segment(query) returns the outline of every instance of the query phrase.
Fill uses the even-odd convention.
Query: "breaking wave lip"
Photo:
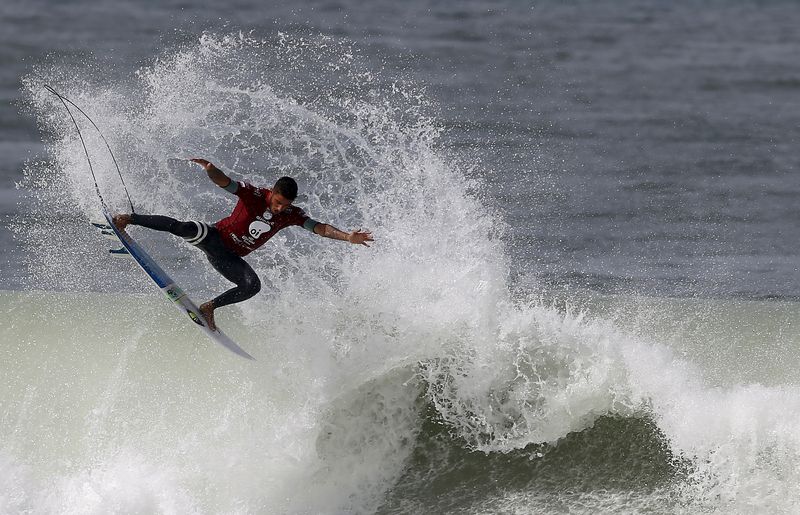
[[[678,506],[744,512],[755,509],[790,510],[800,504],[795,472],[800,442],[793,429],[800,420],[800,388],[792,385],[764,386],[757,384],[710,387],[694,364],[676,356],[669,348],[627,334],[608,321],[586,319],[536,305],[528,310],[509,309],[500,319],[498,343],[483,352],[473,347],[459,359],[446,358],[422,369],[429,382],[428,395],[442,421],[472,448],[490,453],[519,453],[543,443],[556,448],[576,432],[584,432],[606,416],[649,419],[667,447],[669,459],[677,465],[675,477],[667,483],[668,498]]]
[[[238,342],[267,359],[246,370],[192,345],[198,335],[166,318],[148,297],[113,298],[95,292],[57,307],[34,296],[10,301],[34,320],[56,321],[60,336],[20,323],[15,351],[31,365],[8,375],[18,420],[0,425],[9,436],[2,470],[9,470],[3,507],[66,505],[93,498],[99,510],[152,508],[164,512],[260,511],[375,511],[406,469],[430,410],[464,448],[502,457],[545,444],[555,449],[610,418],[651,420],[673,457],[692,463],[671,491],[681,505],[737,509],[793,506],[800,497],[794,471],[799,445],[790,429],[800,416],[794,386],[709,388],[697,368],[665,347],[627,334],[609,321],[510,299],[502,220],[480,203],[480,183],[466,180],[462,163],[448,161],[437,147],[438,129],[421,88],[386,77],[362,64],[352,47],[330,38],[281,37],[268,41],[245,35],[204,35],[196,44],[164,55],[124,84],[100,85],[96,70],[76,84],[69,68],[41,69],[104,128],[128,176],[132,195],[143,210],[185,218],[225,213],[230,201],[198,182],[196,170],[178,167],[169,159],[202,155],[239,175],[266,183],[279,175],[295,175],[306,193],[302,205],[312,215],[344,228],[369,226],[377,244],[364,253],[290,233],[276,237],[268,252],[255,253],[252,262],[267,286],[259,297],[219,315],[221,323]],[[37,197],[30,210],[40,217],[14,227],[28,247],[38,287],[101,292],[149,288],[141,276],[113,264],[85,223],[97,210],[80,148],[69,126],[32,77],[26,81],[29,104],[49,136],[49,160],[29,163],[25,179]],[[160,259],[176,268],[177,279],[204,294],[225,287],[199,256],[168,238],[142,232],[141,237]],[[72,457],[54,466],[15,431],[35,416],[59,420],[50,407],[53,396],[73,411],[60,417],[67,444],[50,434],[39,434],[41,448]],[[87,138],[110,202],[123,204],[100,140]],[[30,352],[44,341],[41,356],[60,346],[59,357],[44,358],[52,376],[37,376]],[[62,485],[45,500],[25,486],[32,475]],[[97,398],[74,398],[59,381],[100,392]],[[59,223],[72,246],[52,246],[52,227]],[[116,498],[110,487],[124,479],[132,486]],[[154,323],[141,331],[131,330],[144,318]],[[93,330],[75,333],[76,318]],[[74,261],[74,248],[81,249],[82,263]],[[104,270],[118,270],[112,282]]]

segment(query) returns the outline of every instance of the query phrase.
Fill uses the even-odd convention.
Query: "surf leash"
[[[96,192],[100,200],[103,207],[108,210],[107,206],[101,194],[88,150],[80,128],[69,106],[73,107],[89,121],[105,144],[114,164],[131,208],[131,214],[136,212],[117,161],[110,146],[102,132],[89,115],[85,113],[82,109],[68,98],[58,92],[50,85],[44,83],[44,89],[58,97],[64,107],[71,118],[83,147],[84,151],[93,180]]]

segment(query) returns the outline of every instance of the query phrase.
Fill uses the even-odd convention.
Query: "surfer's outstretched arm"
[[[226,188],[231,184],[232,180],[222,171],[212,163],[204,159],[194,158],[189,160],[203,167],[212,181],[221,188]]]
[[[322,223],[318,223],[314,228],[314,233],[324,237],[366,246],[370,246],[365,242],[370,242],[374,241],[371,232],[356,230],[350,233],[347,233],[336,228],[331,225]]]

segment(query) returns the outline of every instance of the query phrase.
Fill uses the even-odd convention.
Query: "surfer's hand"
[[[201,166],[207,171],[211,170],[212,169],[216,167],[212,164],[212,163],[207,160],[198,158],[193,158],[189,160]]]
[[[362,231],[359,229],[352,232],[348,235],[347,239],[350,243],[363,245],[369,247],[369,245],[365,242],[373,242],[372,233],[367,231]]]

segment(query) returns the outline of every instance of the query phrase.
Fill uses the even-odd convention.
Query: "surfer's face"
[[[272,214],[278,214],[288,208],[292,203],[292,201],[288,199],[281,194],[274,191],[270,199],[269,207]]]

